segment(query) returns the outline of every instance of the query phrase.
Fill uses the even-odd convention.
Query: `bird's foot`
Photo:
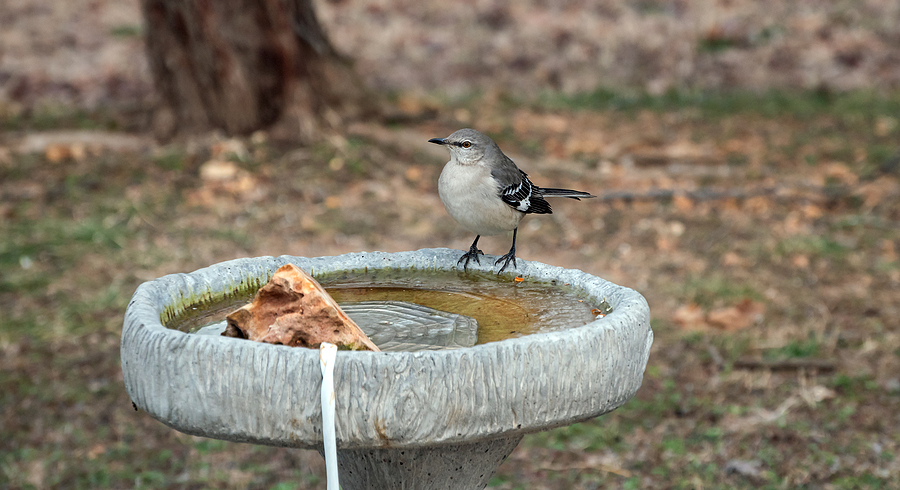
[[[501,262],[503,262],[502,267],[498,270],[497,274],[500,274],[506,269],[511,261],[513,265],[513,268],[517,268],[516,260],[515,255],[515,250],[513,249],[506,254],[502,256],[495,262],[495,266]]]
[[[483,252],[473,245],[469,250],[469,251],[462,255],[458,261],[457,266],[461,263],[463,264],[464,271],[467,272],[467,268],[470,260],[474,259],[476,263],[480,264],[479,255],[483,255]]]

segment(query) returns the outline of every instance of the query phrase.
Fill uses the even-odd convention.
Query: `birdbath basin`
[[[516,288],[525,283],[567,289],[587,304],[609,303],[612,313],[566,328],[453,349],[391,352],[340,351],[335,359],[336,433],[341,486],[345,489],[481,489],[525,434],[583,421],[611,411],[628,401],[640,387],[652,340],[648,305],[640,293],[579,271],[519,259],[517,270],[496,279],[502,287]],[[288,256],[239,259],[221,263],[187,274],[172,274],[140,285],[126,310],[121,347],[121,361],[127,392],[138,407],[172,428],[189,434],[238,442],[323,450],[320,396],[321,380],[318,350],[259,343],[241,339],[188,333],[166,326],[198,305],[214,303],[240,291],[255,290],[266,282],[278,267],[291,262],[317,278],[385,270],[395,274],[430,272],[455,275],[464,282],[468,276],[455,268],[460,252],[444,248],[395,253],[355,253],[332,257],[305,258]],[[479,266],[470,263],[469,275],[490,272],[491,257],[485,257]]]

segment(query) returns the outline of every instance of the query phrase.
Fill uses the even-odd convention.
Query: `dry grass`
[[[659,112],[541,110],[481,101],[466,108],[467,124],[487,129],[541,184],[587,189],[607,197],[582,203],[558,203],[552,216],[528,219],[520,232],[519,256],[588,271],[643,292],[652,306],[656,339],[644,385],[634,401],[600,420],[527,438],[494,480],[498,488],[594,488],[600,484],[633,488],[830,485],[842,489],[888,482],[899,472],[900,340],[897,305],[900,190],[895,167],[875,164],[900,131],[887,114],[767,118],[748,113],[710,115],[696,105]],[[3,479],[9,487],[78,488],[141,486],[147,488],[268,488],[280,481],[315,489],[322,471],[316,454],[222,443],[179,435],[130,407],[118,367],[117,335],[127,298],[140,281],[236,257],[278,254],[317,256],[364,250],[394,251],[439,246],[466,247],[471,237],[442,211],[434,185],[445,157],[431,152],[426,138],[444,135],[465,122],[448,120],[395,130],[357,126],[357,136],[337,135],[315,147],[282,151],[264,142],[210,138],[190,144],[123,152],[61,143],[45,154],[10,154],[2,166],[2,229],[0,303],[7,314],[2,330]],[[785,371],[734,367],[746,358],[801,363]],[[481,244],[490,254],[505,251],[507,238],[499,236]],[[659,188],[673,191],[672,198],[643,198]],[[869,126],[849,125],[859,116]]]
[[[3,19],[0,106],[4,134],[0,147],[0,488],[323,488],[324,469],[318,454],[212,441],[178,434],[130,406],[118,366],[118,334],[128,297],[142,281],[241,256],[288,254],[314,256],[365,250],[395,251],[442,246],[464,249],[472,238],[442,210],[435,184],[446,155],[425,141],[466,125],[488,132],[541,185],[590,190],[602,199],[557,203],[552,216],[528,218],[519,235],[519,256],[578,268],[641,291],[650,302],[656,339],[643,386],[635,400],[599,420],[527,437],[491,483],[496,488],[896,488],[900,467],[900,260],[900,190],[898,152],[897,40],[895,2],[794,7],[781,3],[609,2],[574,21],[567,7],[489,3],[454,9],[347,1],[322,4],[323,15],[339,46],[358,55],[360,69],[374,85],[394,91],[403,110],[437,107],[437,119],[408,127],[359,126],[308,148],[276,148],[263,137],[231,141],[212,134],[164,147],[139,134],[105,133],[96,129],[142,126],[127,109],[146,105],[136,2],[94,2],[98,15],[83,15],[80,3],[40,8],[30,2],[12,3]],[[700,92],[653,94],[671,88],[734,88],[788,88],[759,94]],[[489,254],[506,251],[507,236],[480,242]],[[755,368],[746,360],[789,361],[787,369]],[[609,53],[601,64],[577,61],[594,49]],[[50,29],[42,49],[25,41]],[[68,28],[51,29],[45,20],[69,18]],[[533,59],[516,62],[521,45]],[[851,44],[861,57],[839,55]],[[77,127],[93,128],[88,133],[59,133]]]

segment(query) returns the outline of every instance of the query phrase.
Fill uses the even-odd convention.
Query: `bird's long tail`
[[[564,197],[579,200],[582,198],[592,198],[596,196],[586,192],[568,189],[552,188],[541,188],[540,190],[543,197]]]

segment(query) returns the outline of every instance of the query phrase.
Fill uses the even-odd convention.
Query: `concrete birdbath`
[[[628,401],[640,387],[652,340],[648,304],[639,293],[582,272],[519,259],[516,274],[490,275],[490,259],[464,273],[455,269],[460,252],[441,248],[397,253],[356,253],[333,257],[265,257],[228,261],[188,274],[173,274],[140,285],[127,308],[120,353],[126,389],[136,405],[166,425],[188,434],[239,442],[323,450],[320,392],[322,380],[318,350],[259,343],[173,327],[180,318],[262,286],[279,266],[292,262],[318,279],[327,288],[382,277],[371,289],[383,299],[460,297],[456,305],[486,304],[487,308],[470,310],[479,323],[495,322],[493,334],[479,324],[477,345],[465,346],[470,317],[437,310],[435,314],[464,332],[462,336],[442,333],[437,338],[454,338],[444,350],[338,352],[334,365],[336,400],[336,433],[341,486],[345,489],[481,489],[525,434],[583,421],[611,411]],[[550,329],[556,310],[532,305],[529,287],[554,304],[570,301],[557,310],[566,314],[587,307],[579,322],[566,317]],[[392,324],[380,310],[373,325],[356,321],[378,345],[378,329]],[[612,311],[603,318],[590,316],[590,309],[608,303]],[[407,312],[409,303],[387,302]]]

